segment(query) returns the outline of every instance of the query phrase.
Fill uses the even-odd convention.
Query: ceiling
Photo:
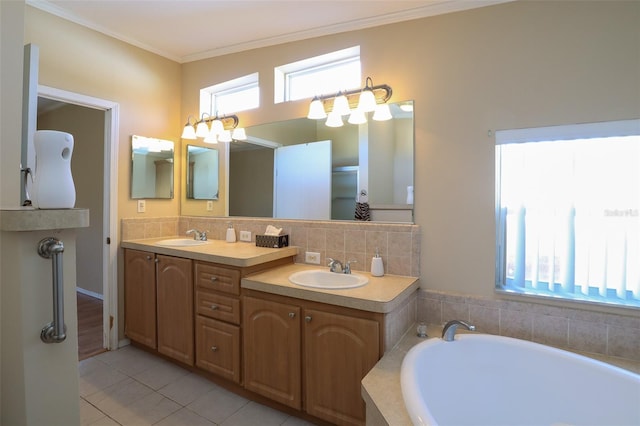
[[[26,0],[27,4],[175,61],[182,63],[257,48],[347,31],[360,29],[500,3],[512,0],[287,0],[283,1],[263,0],[252,1],[238,0]]]

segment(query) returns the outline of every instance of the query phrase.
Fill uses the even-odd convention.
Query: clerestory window
[[[576,300],[640,307],[640,119],[624,121],[501,131],[496,132],[496,288],[510,292]]]
[[[206,113],[213,117],[253,109],[259,107],[259,77],[258,72],[211,86],[200,90],[200,114]]]
[[[360,48],[357,46],[310,58],[274,68],[274,99],[275,103],[311,98],[321,95],[336,94],[340,91],[348,90],[361,87],[361,73]]]

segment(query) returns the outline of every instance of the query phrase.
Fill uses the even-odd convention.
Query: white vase
[[[71,171],[71,159],[74,143],[73,136],[68,133],[50,130],[40,130],[35,132],[34,141],[36,163],[33,190],[32,194],[34,206],[41,209],[56,209],[73,208],[75,204],[76,193]]]

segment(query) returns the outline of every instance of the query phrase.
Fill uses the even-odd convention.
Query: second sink
[[[354,288],[366,285],[368,282],[368,277],[358,274],[347,274],[335,273],[324,270],[306,270],[293,273],[289,276],[289,280],[293,283],[301,286],[317,288],[332,289],[339,289]]]
[[[175,239],[167,239],[156,242],[157,245],[166,246],[180,247],[185,246],[194,246],[206,244],[209,242],[207,241],[198,240],[183,238],[177,238]]]

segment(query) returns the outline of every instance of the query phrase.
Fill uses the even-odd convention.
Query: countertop
[[[400,375],[402,363],[407,352],[415,345],[426,340],[416,336],[416,325],[413,325],[393,349],[385,354],[369,373],[362,379],[362,395],[368,407],[366,412],[369,412],[369,404],[373,405],[381,416],[374,424],[403,425],[412,425],[411,421],[405,407],[401,389]],[[602,361],[631,371],[640,374],[640,362],[633,361],[601,355],[576,351],[571,351],[576,353]],[[427,331],[428,337],[440,337],[442,333],[442,327],[437,325],[429,325]],[[463,329],[457,333],[467,333]]]
[[[300,264],[292,264],[278,267],[244,277],[241,282],[241,287],[264,292],[335,305],[379,313],[390,313],[418,288],[419,284],[418,278],[392,275],[386,275],[382,277],[374,277],[367,273],[354,270],[354,274],[364,275],[370,280],[365,286],[347,289],[324,289],[304,287],[291,283],[288,278],[292,273],[304,270],[325,269],[318,265]]]
[[[256,247],[255,243],[243,242],[228,243],[223,240],[208,240],[206,244],[194,246],[166,246],[158,245],[157,242],[168,239],[184,237],[165,237],[149,239],[121,241],[121,245],[123,248],[154,252],[160,254],[197,260],[239,267],[249,267],[264,263],[289,257],[296,256],[298,250],[295,246],[280,248],[274,248]]]

